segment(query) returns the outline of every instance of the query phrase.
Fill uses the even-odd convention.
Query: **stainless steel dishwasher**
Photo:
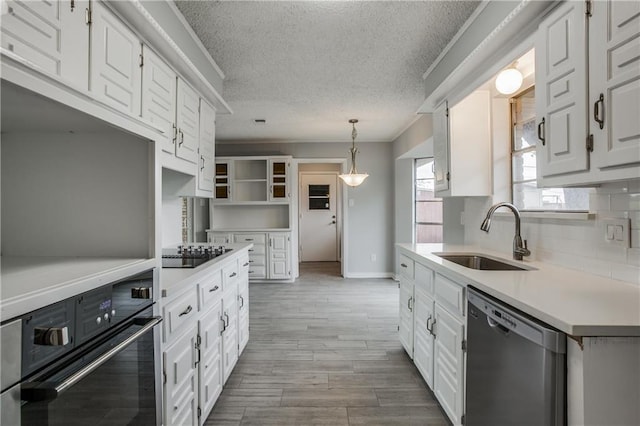
[[[537,426],[566,424],[566,335],[498,300],[469,287],[468,295],[467,376],[465,426],[489,426],[526,425]]]

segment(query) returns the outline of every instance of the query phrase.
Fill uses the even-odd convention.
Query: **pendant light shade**
[[[513,64],[513,65],[506,69],[501,71],[498,75],[495,82],[496,88],[499,92],[503,94],[508,95],[515,93],[521,87],[523,80],[522,74],[516,67],[517,64]]]
[[[355,128],[355,124],[359,121],[356,119],[350,119],[349,121],[352,125],[352,148],[350,149],[351,155],[351,166],[349,174],[342,174],[338,176],[349,186],[355,187],[360,185],[369,175],[365,173],[358,173],[356,166],[356,156],[357,150],[355,146],[355,139],[357,136],[357,132]]]

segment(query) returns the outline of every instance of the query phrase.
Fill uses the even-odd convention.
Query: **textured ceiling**
[[[235,113],[231,115],[220,115],[217,120],[216,138],[222,141],[242,140],[291,142],[350,141],[351,129],[347,119],[359,118],[357,141],[391,141],[417,117],[415,113],[424,100],[423,74],[480,2],[437,1],[176,1],[178,7],[226,76],[223,96]],[[266,125],[254,125],[253,119],[267,119]]]

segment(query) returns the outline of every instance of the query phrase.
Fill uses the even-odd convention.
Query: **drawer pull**
[[[254,239],[252,238],[245,238],[245,241],[254,241]]]
[[[244,266],[242,267],[246,267],[249,266],[249,261],[248,261],[242,265]]]
[[[189,314],[192,310],[193,309],[191,305],[188,305],[188,306],[184,311],[179,314],[179,317]]]
[[[225,327],[225,331],[227,327],[228,329],[229,323],[229,317],[227,313],[224,313],[224,315],[226,318]]]
[[[237,275],[236,272],[234,272],[228,276],[230,277],[228,278],[232,278],[236,276]]]
[[[221,335],[225,332],[226,328],[226,324],[223,318],[224,317],[220,317],[220,321],[221,321],[223,325],[222,328]]]
[[[252,249],[248,249],[248,252],[253,252],[256,250]]]
[[[209,290],[209,292],[213,292],[219,289],[219,287],[220,286],[216,285],[214,287]]]
[[[426,328],[429,333],[432,334],[432,329],[430,324],[432,320],[432,315],[429,315],[429,316],[426,322]]]
[[[407,303],[409,311],[413,311],[412,303],[413,297],[411,297],[408,299],[408,303]]]
[[[241,302],[240,308],[243,308],[244,306],[244,299],[243,297],[239,295],[239,298]]]
[[[407,264],[401,263],[401,265],[403,268],[407,268],[409,266],[405,265]]]
[[[252,270],[249,270],[248,272],[249,274],[253,274],[256,272]]]

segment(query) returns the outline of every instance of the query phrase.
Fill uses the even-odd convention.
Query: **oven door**
[[[160,425],[160,411],[158,394],[159,350],[158,342],[160,317],[150,317],[153,309],[149,308],[94,343],[88,345],[81,353],[71,354],[32,379],[22,383],[21,390],[22,407],[21,412],[23,425],[58,425],[62,426],[85,425]]]

